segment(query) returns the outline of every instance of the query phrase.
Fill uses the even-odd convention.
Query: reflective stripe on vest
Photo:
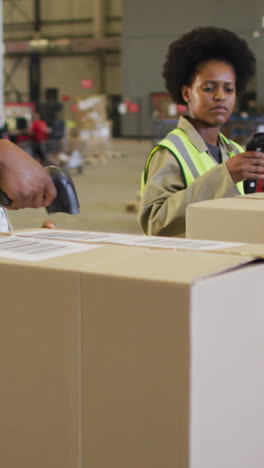
[[[178,135],[171,133],[167,136],[166,140],[171,142],[180,154],[181,156],[184,160],[192,174],[193,178],[195,180],[198,176],[199,178],[199,173],[192,160],[188,152],[181,139]]]
[[[170,150],[178,161],[182,169],[185,179],[187,187],[193,183],[196,178],[202,175],[211,169],[217,166],[217,162],[213,160],[211,156],[206,152],[201,153],[197,149],[191,142],[185,133],[180,129],[176,129],[170,133],[160,142],[158,146],[153,149],[148,158],[145,167],[145,169],[142,175],[141,186],[142,192],[144,191],[150,162],[154,154],[160,145]],[[221,137],[226,144],[232,145],[233,151],[228,154],[229,158],[244,151],[242,147],[234,142],[228,139],[223,135],[221,133]],[[244,194],[243,181],[236,184],[241,194]]]

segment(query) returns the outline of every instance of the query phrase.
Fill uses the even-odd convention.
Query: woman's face
[[[216,60],[211,60],[206,62],[201,63],[198,67],[195,75],[190,86],[184,85],[182,88],[182,94],[184,99],[188,106],[190,117],[204,123],[208,126],[219,127],[226,123],[233,111],[236,100],[236,78],[234,69],[231,64]]]

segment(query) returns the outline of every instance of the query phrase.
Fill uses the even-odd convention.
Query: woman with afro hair
[[[229,30],[213,27],[200,27],[185,34],[170,45],[163,70],[166,86],[173,100],[178,104],[185,103],[188,108],[188,117],[179,117],[177,128],[168,134],[153,150],[148,157],[142,179],[142,194],[139,211],[139,221],[145,233],[149,235],[184,236],[186,208],[189,204],[204,200],[236,196],[243,193],[243,181],[249,179],[264,179],[264,154],[259,152],[244,152],[243,148],[231,140],[227,139],[219,130],[229,120],[235,106],[236,97],[244,91],[249,80],[255,72],[255,57],[245,41]]]

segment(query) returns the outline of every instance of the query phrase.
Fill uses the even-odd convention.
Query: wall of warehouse
[[[128,114],[123,119],[123,134],[127,136],[151,136],[151,116],[150,93],[165,91],[161,71],[168,45],[186,31],[198,26],[213,25],[229,28],[245,38],[256,55],[258,64],[256,80],[252,82],[252,87],[257,89],[258,102],[264,109],[264,46],[263,11],[262,0],[256,0],[252,3],[224,0],[219,4],[214,4],[208,0],[191,0],[187,3],[168,0],[161,2],[146,0],[122,0],[66,0],[54,2],[54,0],[41,0],[41,18],[44,23],[41,30],[41,35],[48,38],[82,36],[95,37],[98,25],[98,11],[103,8],[105,16],[113,19],[105,22],[105,36],[122,35],[122,54],[105,54],[104,70],[103,75],[99,57],[94,55],[80,56],[42,57],[41,89],[44,97],[45,88],[59,88],[60,95],[79,96],[86,93],[80,86],[81,79],[92,79],[94,83],[93,93],[97,93],[103,91],[108,94],[119,94],[140,104],[141,111],[139,115]],[[5,33],[5,39],[14,40],[33,37],[30,25],[34,19],[34,0],[20,0],[15,2],[20,9],[12,7],[13,0],[4,0],[4,23],[28,23],[28,27],[9,28]],[[25,97],[29,94],[28,58],[23,58],[12,77],[12,81]],[[85,23],[73,24],[55,24],[56,20],[81,19],[92,20]],[[4,60],[7,74],[14,68],[16,59],[8,57]],[[260,37],[254,37],[253,32],[258,32]],[[123,17],[122,23],[118,21],[118,17]]]
[[[97,60],[93,57],[77,57],[45,57],[42,61],[42,83],[44,88],[48,87],[49,88],[56,87],[55,85],[59,82],[60,93],[72,96],[77,96],[85,94],[87,92],[81,86],[81,79],[92,79],[94,83],[93,92],[97,93],[100,92],[99,84],[101,80]],[[105,76],[105,92],[108,94],[116,94],[121,91],[120,72],[120,62],[119,57],[111,56],[106,57]]]
[[[41,85],[43,92],[43,97],[46,88],[58,88],[60,96],[67,95],[73,98],[77,96],[82,96],[88,93],[81,86],[81,80],[86,79],[92,79],[94,83],[93,89],[93,93],[100,93],[100,84],[102,79],[96,57],[90,56],[87,57],[83,56],[62,56],[60,57],[43,57],[41,65],[42,70],[41,77]],[[121,94],[121,71],[120,56],[114,54],[106,57],[105,70],[105,93],[110,94]],[[12,77],[12,81],[22,94],[24,100],[28,99],[29,89],[29,61],[27,57],[23,58]],[[5,71],[8,75],[14,65],[14,59],[10,58],[5,58]]]
[[[164,0],[160,2],[149,0],[132,0],[124,0],[123,12],[124,16],[123,43],[123,61],[122,72],[123,92],[126,97],[141,102],[141,135],[151,135],[151,122],[150,93],[166,91],[161,74],[162,67],[169,43],[187,31],[199,26],[212,25],[231,29],[245,39],[256,55],[257,59],[257,73],[256,82],[258,102],[264,109],[264,40],[263,17],[264,13],[262,0],[256,0],[252,2],[247,2],[223,0],[217,3],[206,0],[189,0],[189,2],[176,2],[172,0]],[[138,126],[135,119],[124,118],[123,127],[123,132],[127,135],[133,136],[138,134]],[[253,31],[259,31],[259,37],[253,37]]]
[[[91,93],[122,94],[121,75],[121,53],[115,52],[104,52],[103,57],[103,67],[101,54],[92,53],[85,55],[42,56],[41,61],[41,86],[42,98],[44,98],[46,88],[58,88],[60,97],[68,94],[74,101],[75,97],[88,95],[86,91],[81,87],[81,80],[92,79],[94,84]],[[104,16],[108,18],[103,27],[103,33],[104,37],[120,36],[122,27],[120,19],[122,15],[122,0],[95,0],[87,2],[87,0],[66,0],[55,2],[51,0],[41,0],[41,21],[43,22],[39,36],[49,38],[68,37],[96,37],[98,18],[100,11],[100,5]],[[38,37],[38,33],[31,30],[34,22],[34,0],[20,0],[14,3],[7,0],[3,2],[4,10],[4,23],[9,26],[4,32],[5,40],[27,40]],[[16,94],[11,92],[17,87],[24,100],[28,100],[29,92],[29,58],[25,57],[20,60],[9,56],[5,58],[5,71],[6,77],[11,74],[11,81],[8,86],[8,91],[11,91],[10,98],[14,100]],[[77,24],[66,24],[62,21],[75,20]],[[82,23],[78,20],[85,21],[91,21]],[[12,28],[12,23],[16,24]]]
[[[94,18],[98,9],[98,5],[102,3],[106,12],[106,16],[111,17],[117,17],[123,14],[122,8],[123,0],[73,0],[75,1],[67,0],[60,1],[48,0],[41,0],[41,19],[45,22],[52,21],[53,23],[57,20],[80,19]],[[5,33],[7,38],[18,39],[25,36],[27,31],[30,31],[30,27],[22,27],[22,23],[29,23],[34,20],[34,0],[19,0],[14,4],[12,0],[3,0],[4,23],[21,23],[21,28],[19,27]],[[56,24],[46,24],[42,29],[42,33],[50,36],[67,35],[76,35],[89,34],[93,35],[93,21],[89,24],[78,24],[74,25]],[[120,33],[120,26],[119,22],[112,20],[107,25],[107,33],[110,34]]]

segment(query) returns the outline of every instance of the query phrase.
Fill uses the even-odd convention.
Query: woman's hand
[[[226,164],[232,178],[235,183],[249,179],[259,180],[260,179],[264,180],[264,153],[259,152],[255,151],[247,151],[249,152],[241,153],[228,159]]]

